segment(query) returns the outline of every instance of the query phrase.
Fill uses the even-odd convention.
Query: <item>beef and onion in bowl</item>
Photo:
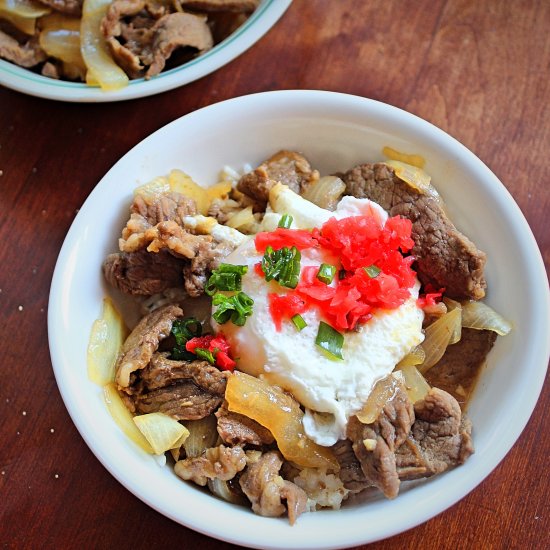
[[[338,173],[321,174],[301,152],[280,150],[254,168],[224,169],[217,184],[205,189],[178,169],[137,188],[117,248],[103,261],[103,276],[110,287],[134,300],[142,313],[130,333],[110,298],[104,301],[104,314],[93,326],[88,351],[89,378],[104,387],[107,406],[123,431],[146,452],[168,457],[178,477],[204,487],[222,499],[250,507],[258,515],[273,517],[287,515],[292,524],[303,513],[325,508],[338,509],[347,502],[374,491],[394,500],[403,482],[436,476],[464,463],[474,452],[471,423],[465,411],[477,379],[497,336],[509,333],[511,325],[483,301],[487,287],[484,272],[486,257],[450,220],[442,199],[418,159],[385,147],[387,161],[362,163]]]
[[[150,79],[165,70],[179,66],[207,52],[240,28],[260,4],[258,0],[0,0],[0,58],[50,78],[86,83],[107,90],[115,90],[126,86],[131,79],[143,78]]]

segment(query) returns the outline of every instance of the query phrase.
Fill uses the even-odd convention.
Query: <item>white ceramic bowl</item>
[[[259,6],[246,22],[231,35],[206,53],[185,64],[164,72],[148,81],[141,79],[131,80],[127,86],[121,90],[106,92],[97,87],[92,87],[85,84],[52,79],[0,59],[0,84],[20,92],[43,98],[73,102],[106,102],[126,100],[149,96],[176,88],[194,81],[213,72],[239,56],[256,42],[272,27],[288,8],[292,0],[262,0]]]
[[[94,454],[121,483],[150,506],[181,524],[220,539],[256,548],[345,548],[388,537],[424,522],[465,496],[491,472],[516,441],[530,416],[542,387],[549,355],[549,297],[546,273],[535,240],[517,205],[501,183],[478,158],[450,136],[425,121],[396,108],[364,98],[322,91],[283,91],[246,96],[213,105],[179,119],[151,135],[122,158],[99,183],[80,210],[63,245],[53,277],[48,316],[51,355],[59,388],[74,422]],[[427,158],[426,168],[446,201],[452,218],[488,255],[487,276],[489,286],[487,302],[515,324],[512,334],[497,339],[468,411],[474,426],[475,454],[459,468],[404,490],[394,502],[379,498],[360,506],[345,507],[341,510],[304,514],[292,528],[285,519],[262,518],[245,509],[221,501],[176,477],[169,465],[163,468],[129,441],[114,423],[101,400],[100,389],[86,379],[86,347],[91,324],[100,313],[101,301],[107,291],[99,268],[105,256],[116,249],[117,238],[127,216],[134,186],[179,167],[206,185],[214,183],[219,169],[227,164],[240,168],[245,162],[254,165],[281,148],[300,149],[323,174],[345,169],[367,160],[382,160],[381,149],[386,145]]]

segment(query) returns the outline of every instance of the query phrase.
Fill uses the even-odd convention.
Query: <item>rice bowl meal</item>
[[[480,300],[485,294],[484,253],[456,229],[445,213],[439,194],[422,168],[400,161],[357,165],[339,176],[320,176],[301,152],[280,150],[237,180],[227,169],[215,186],[203,189],[186,174],[176,170],[137,188],[117,251],[106,258],[103,269],[108,284],[144,303],[145,314],[123,342],[124,324],[114,308],[94,325],[89,346],[90,377],[105,386],[107,402],[129,437],[153,454],[171,453],[176,474],[231,502],[245,503],[262,516],[288,515],[291,525],[302,512],[328,507],[336,509],[349,497],[376,488],[389,498],[397,497],[401,481],[429,477],[461,464],[473,453],[470,421],[461,412],[497,335],[507,335],[511,325]],[[469,357],[460,364],[446,354]],[[387,148],[394,157],[407,157]]]
[[[399,530],[433,511],[427,503],[461,493],[491,461],[486,434],[501,421],[482,411],[496,387],[502,397],[519,387],[505,385],[497,370],[505,368],[518,332],[522,332],[521,316],[495,298],[503,292],[490,266],[503,258],[495,240],[484,240],[447,200],[449,190],[429,143],[406,117],[395,116],[407,129],[401,133],[392,112],[364,100],[317,91],[254,95],[246,104],[253,107],[241,136],[222,155],[205,153],[173,163],[179,152],[153,161],[138,151],[136,171],[151,163],[136,182],[123,168],[112,181],[128,178],[118,194],[119,211],[101,232],[104,245],[85,261],[103,279],[86,302],[97,304],[78,346],[87,355],[87,369],[76,374],[87,396],[85,416],[101,416],[102,433],[112,442],[108,447],[85,431],[93,449],[123,483],[171,518],[215,537],[260,548],[338,548],[369,541],[398,532],[385,524],[386,510],[400,511]],[[331,118],[322,120],[328,104],[357,116],[365,109],[371,117],[364,127],[341,123],[351,134],[342,141]],[[220,104],[193,115],[207,128],[238,116]],[[200,518],[226,506],[229,516],[221,528],[207,526]],[[268,101],[279,101],[288,121],[273,123]],[[244,521],[267,536],[238,534],[231,523]],[[193,145],[197,151],[212,140],[224,140],[208,131]],[[149,490],[128,480],[133,469],[140,479],[155,481]],[[177,511],[180,498],[193,499],[197,511]],[[273,135],[260,148],[256,144],[265,123]],[[63,291],[63,305],[84,281]],[[374,518],[364,533],[350,526]],[[75,408],[57,373],[69,411]],[[110,457],[114,444],[117,449],[117,467]],[[318,138],[315,146],[303,138],[309,134]],[[245,105],[245,97],[228,103]],[[318,104],[307,107],[307,95]]]

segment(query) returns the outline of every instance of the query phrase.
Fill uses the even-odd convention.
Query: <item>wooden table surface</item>
[[[75,429],[57,390],[49,356],[46,321],[49,287],[56,259],[67,231],[80,206],[102,176],[128,150],[152,132],[176,118],[204,106],[239,95],[277,89],[326,89],[369,97],[403,108],[441,127],[477,154],[496,174],[518,202],[534,233],[548,269],[550,263],[549,200],[550,101],[550,3],[546,0],[416,0],[296,0],[276,26],[245,54],[211,75],[182,88],[144,99],[112,104],[67,104],[30,97],[0,88],[0,540],[3,548],[233,548],[187,529],[158,514],[132,495],[103,468]],[[530,422],[514,448],[486,480],[458,504],[415,529],[369,547],[376,548],[550,548],[549,430],[550,392],[547,382]]]

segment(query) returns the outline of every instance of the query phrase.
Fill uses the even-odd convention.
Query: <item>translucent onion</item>
[[[173,170],[169,173],[168,180],[171,191],[180,193],[185,196],[195,201],[199,213],[206,216],[211,202],[206,189],[197,184],[189,175],[180,170]]]
[[[175,447],[180,441],[182,444],[189,435],[189,431],[175,419],[167,415],[160,412],[155,412],[133,417],[133,421],[139,430],[143,435],[151,446],[155,454],[159,455]]]
[[[192,420],[184,422],[189,434],[183,444],[187,457],[192,458],[198,457],[207,449],[215,446],[218,438],[217,425],[217,421],[215,415],[211,415],[199,420]]]
[[[223,181],[209,187],[205,189],[211,201],[217,199],[227,198],[227,196],[231,191],[232,187],[232,183],[229,181]]]
[[[442,199],[438,192],[431,183],[431,177],[422,169],[412,165],[396,160],[390,160],[385,162],[385,164],[391,167],[394,171],[397,177],[407,183],[412,187],[420,192],[429,196],[433,199],[443,208],[445,207]]]
[[[168,178],[160,176],[155,178],[147,183],[137,187],[134,190],[134,196],[139,195],[143,197],[146,202],[151,202],[157,198],[161,194],[170,192],[170,186],[168,182]]]
[[[213,494],[221,498],[226,501],[236,504],[244,505],[248,503],[248,501],[244,496],[232,491],[227,481],[221,480],[217,478],[212,479],[208,479],[207,482],[208,487]]]
[[[153,455],[153,449],[147,440],[137,427],[133,420],[133,416],[127,408],[119,394],[114,383],[104,386],[104,399],[108,410],[115,421],[124,434],[146,452]]]
[[[99,84],[103,90],[108,91],[120,89],[128,85],[129,80],[127,75],[115,62],[112,57],[107,43],[101,32],[100,25],[111,3],[111,0],[84,0],[82,9],[81,28],[81,51],[87,70],[86,80],[88,84]]]
[[[248,224],[254,223],[256,221],[253,214],[252,206],[248,206],[231,216],[225,224],[225,225],[230,227],[236,229],[240,228]]]
[[[45,15],[50,14],[52,9],[38,2],[35,2],[31,0],[0,0],[0,10],[19,17],[29,19],[36,19]]]
[[[122,318],[110,298],[106,297],[103,301],[103,309],[101,318],[94,321],[91,331],[87,351],[87,360],[88,376],[91,381],[102,386],[110,382],[114,381],[115,371],[115,366],[118,354],[128,334],[128,331]]]
[[[424,362],[426,354],[422,346],[418,345],[409,352],[398,364],[396,368],[401,368],[406,366],[410,366],[422,364]]]
[[[408,365],[399,368],[403,376],[407,394],[412,403],[422,400],[430,390],[430,386],[417,368],[412,365]]]
[[[487,305],[481,302],[476,301],[473,301],[462,304],[462,326],[468,328],[483,330],[491,330],[502,336],[507,334],[511,331],[512,327],[511,323],[509,322]]]
[[[41,24],[42,29],[39,36],[39,43],[42,48],[48,55],[80,69],[83,75],[86,69],[80,49],[80,19],[60,14],[53,14],[42,19]]]
[[[356,415],[359,421],[365,424],[371,424],[377,419],[387,402],[393,398],[397,391],[399,384],[403,382],[403,377],[401,371],[397,371],[380,380],[376,383],[363,407]]]
[[[441,359],[457,330],[457,324],[461,325],[461,310],[456,308],[441,317],[425,329],[425,339],[422,345],[426,355],[423,363],[417,368],[423,375]]]
[[[333,176],[326,176],[321,178],[316,182],[308,187],[302,196],[306,199],[323,208],[333,211],[336,207],[344,192],[346,187],[344,183],[339,177]]]
[[[303,426],[303,418],[304,414],[297,401],[277,387],[271,385],[265,381],[240,372],[236,372],[228,379],[225,397],[228,402],[228,410],[242,414],[258,422],[269,430],[276,440],[280,451],[287,460],[304,467],[323,468],[338,470],[339,465],[330,448],[320,446],[306,436]]]
[[[35,34],[36,24],[36,18],[31,18],[23,17],[19,15],[12,13],[0,8],[0,18],[9,22],[16,28],[26,34],[31,36]]]
[[[414,154],[409,154],[400,152],[390,147],[386,146],[382,149],[382,153],[387,157],[392,160],[399,161],[416,167],[422,169],[424,166],[426,161],[425,158],[420,155]]]
[[[462,307],[461,303],[452,299],[445,297],[443,300],[448,312],[457,309],[461,311],[461,318],[462,316]],[[454,331],[449,342],[449,346],[450,345],[454,344],[461,340],[462,326],[462,322],[454,324]]]

